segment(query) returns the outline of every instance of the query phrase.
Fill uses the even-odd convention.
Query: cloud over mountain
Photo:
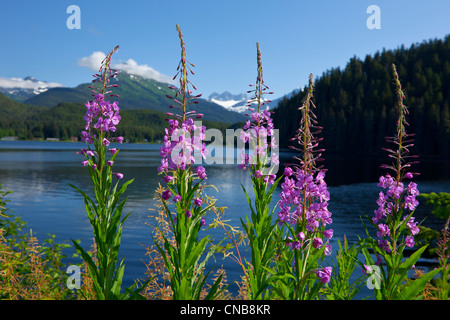
[[[106,54],[100,51],[95,51],[89,56],[78,59],[78,65],[82,67],[86,67],[93,71],[97,72],[99,69],[103,60],[105,59],[106,55]]]
[[[12,78],[0,77],[0,87],[6,88],[10,88],[29,89],[36,90],[45,87],[45,88],[62,87],[62,84],[61,84],[54,82],[47,82],[35,80],[35,79],[30,77],[24,78]]]
[[[139,64],[135,60],[131,58],[125,61],[117,63],[112,62],[112,67],[121,71],[127,72],[127,73],[140,76],[148,79],[152,79],[160,82],[171,83],[173,82],[171,77],[163,74],[151,67],[146,64]],[[96,51],[89,56],[78,59],[78,66],[86,67],[96,72],[98,71],[102,61],[106,56],[106,54],[100,51]]]
[[[119,70],[124,71],[130,74],[141,76],[145,78],[152,79],[160,82],[171,83],[172,81],[172,77],[167,76],[159,72],[146,64],[140,65],[133,59],[129,59],[125,62],[119,63],[112,66]]]

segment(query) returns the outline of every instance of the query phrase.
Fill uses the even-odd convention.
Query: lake
[[[70,239],[79,239],[83,248],[88,249],[92,242],[93,232],[85,211],[83,198],[77,191],[70,187],[69,183],[89,193],[92,189],[92,183],[86,168],[80,164],[85,158],[77,152],[86,144],[74,142],[20,141],[0,141],[0,181],[4,189],[14,191],[8,197],[8,207],[27,223],[26,230],[31,229],[40,241],[46,239],[48,234],[55,234],[57,242],[71,243]],[[151,244],[151,227],[147,224],[153,224],[149,209],[154,207],[154,191],[162,180],[157,174],[156,168],[160,165],[159,144],[125,144],[115,146],[121,149],[115,164],[115,170],[124,173],[124,180],[136,178],[127,191],[128,200],[123,213],[133,212],[125,223],[122,239],[121,252],[125,257],[125,270],[124,285],[131,285],[135,279],[145,278],[145,246]],[[360,218],[365,214],[372,215],[380,189],[376,185],[381,162],[376,159],[347,158],[334,156],[328,158],[324,155],[326,159],[327,177],[331,198],[328,209],[332,212],[334,235],[331,244],[334,250],[338,250],[337,239],[342,241],[344,233],[351,242],[357,240],[358,235],[364,237],[365,233]],[[232,226],[240,227],[240,218],[244,218],[249,212],[248,204],[240,185],[251,191],[251,181],[246,171],[239,170],[236,165],[205,165],[208,178],[207,182],[217,187],[218,192],[212,190],[207,193],[218,200],[217,205],[226,207],[225,217]],[[433,160],[425,160],[418,168],[423,174],[416,179],[421,193],[438,192],[450,192],[449,161]],[[424,225],[438,229],[443,228],[443,221],[429,215],[430,208],[420,204],[416,211],[416,221],[426,218]],[[218,256],[217,264],[223,264],[229,281],[238,280],[242,274],[240,267],[230,259],[223,260]],[[224,237],[223,230],[215,230],[211,233],[214,239],[220,240]],[[287,152],[279,154],[281,159],[286,159],[291,156]],[[281,190],[275,191],[274,200],[277,201]],[[68,258],[67,265],[79,262]],[[213,221],[211,215],[206,222]],[[70,258],[73,249],[67,254]],[[249,252],[243,252],[245,257]]]

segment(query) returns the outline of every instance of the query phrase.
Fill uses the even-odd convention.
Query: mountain
[[[247,103],[249,99],[248,94],[238,94],[234,95],[227,91],[226,91],[221,94],[215,92],[211,94],[208,98],[208,100],[214,103],[218,104],[231,111],[239,112],[243,114],[248,113],[248,108]],[[278,98],[272,101],[268,102],[265,106],[272,110],[274,108],[279,104],[277,103],[283,99],[283,98]]]
[[[408,49],[402,46],[394,50],[383,50],[363,58],[352,57],[344,68],[335,68],[328,70],[315,78],[314,102],[316,106],[315,113],[319,124],[323,129],[320,135],[323,140],[318,147],[327,149],[325,154],[368,155],[386,154],[380,149],[386,146],[385,137],[392,136],[396,133],[396,116],[395,105],[397,101],[392,72],[392,63],[396,65],[402,87],[406,95],[405,104],[409,110],[407,132],[415,134],[415,143],[410,152],[424,156],[430,156],[446,158],[450,156],[450,34],[443,39],[437,39],[411,45]],[[300,90],[290,97],[282,100],[274,111],[274,126],[279,129],[280,147],[288,147],[298,128],[301,117],[299,109],[306,94],[306,90]]]
[[[246,94],[240,94],[234,95],[226,91],[221,94],[215,92],[211,94],[208,98],[208,100],[221,106],[229,110],[241,113],[245,113],[248,109],[247,104],[248,99]]]
[[[8,78],[0,77],[0,93],[1,93],[14,100],[19,102],[23,102],[28,99],[47,91],[51,88],[62,86],[57,83],[49,83],[44,81],[38,80],[29,76],[24,78]]]
[[[140,76],[129,74],[125,72],[120,72],[118,76],[111,82],[120,85],[112,91],[120,96],[117,99],[121,110],[146,109],[163,112],[172,112],[169,108],[171,101],[167,98],[167,94],[173,96],[174,92],[169,88],[167,83],[162,83],[155,80],[145,78]],[[53,88],[32,97],[24,101],[26,104],[45,107],[52,107],[62,102],[73,103],[84,103],[91,98],[92,93],[88,87],[93,83],[87,83],[81,84],[73,88]],[[213,102],[200,98],[198,103],[192,108],[198,112],[204,114],[204,120],[232,123],[246,120],[243,115],[229,110]]]

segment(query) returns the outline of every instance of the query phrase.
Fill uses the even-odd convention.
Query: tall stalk
[[[215,252],[218,245],[213,245],[209,236],[200,237],[201,228],[206,225],[206,216],[214,207],[216,201],[206,195],[204,190],[206,175],[205,168],[201,166],[194,168],[194,153],[199,152],[204,158],[206,151],[203,141],[206,128],[195,123],[192,118],[202,118],[194,110],[188,111],[188,107],[197,101],[191,101],[201,95],[192,96],[190,88],[196,88],[188,79],[188,72],[193,74],[191,69],[194,65],[186,60],[186,49],[180,27],[176,25],[180,40],[181,52],[181,57],[174,80],[179,75],[179,88],[170,87],[177,90],[174,96],[167,96],[176,104],[169,107],[179,109],[182,114],[166,113],[171,117],[168,121],[170,126],[165,131],[164,144],[161,148],[161,165],[158,170],[168,188],[160,194],[166,219],[169,223],[170,229],[169,235],[164,234],[163,230],[157,229],[164,245],[155,244],[164,261],[165,267],[170,276],[170,283],[174,300],[198,300],[205,295],[204,299],[213,299],[225,288],[219,289],[223,274],[216,279],[207,293],[207,280],[211,271],[205,272],[206,265],[209,259]]]
[[[96,250],[96,260],[77,243],[73,241],[74,245],[81,255],[87,266],[97,299],[102,300],[128,299],[138,296],[139,289],[133,292],[134,285],[122,293],[122,282],[125,266],[123,257],[119,263],[118,259],[123,225],[130,213],[122,218],[122,213],[127,197],[120,202],[120,197],[124,194],[128,186],[134,179],[128,181],[119,186],[119,182],[123,177],[123,173],[113,172],[113,168],[119,151],[115,148],[107,149],[113,139],[122,143],[123,137],[114,138],[109,135],[115,132],[120,119],[118,103],[105,100],[106,96],[114,96],[107,89],[118,86],[114,84],[109,84],[110,80],[117,75],[117,70],[111,69],[110,63],[113,54],[120,47],[116,46],[106,57],[103,61],[98,74],[94,75],[95,79],[93,82],[101,82],[100,91],[90,85],[95,99],[86,103],[86,126],[82,133],[82,141],[86,141],[87,149],[82,149],[81,153],[87,158],[81,163],[87,167],[94,186],[95,202],[86,193],[71,185],[75,189],[79,191],[84,198],[87,215],[93,228]],[[113,176],[118,180],[113,185]],[[111,156],[107,160],[107,150]]]
[[[270,209],[273,193],[281,177],[276,180],[275,169],[279,163],[276,152],[276,138],[270,112],[262,107],[268,102],[263,99],[264,94],[272,94],[265,91],[269,88],[264,84],[260,46],[257,42],[257,76],[255,88],[248,93],[254,92],[254,96],[248,103],[251,113],[251,119],[247,121],[241,134],[241,138],[244,143],[249,143],[253,154],[247,154],[244,148],[241,155],[242,161],[240,168],[245,170],[249,167],[255,198],[253,205],[246,189],[242,186],[251,211],[250,219],[247,215],[245,223],[241,218],[241,223],[247,235],[251,252],[251,261],[242,265],[248,285],[248,298],[252,300],[270,298],[269,284],[273,279],[271,270],[276,253],[276,242],[274,236],[274,229],[276,225],[272,218],[275,208]],[[269,152],[273,152],[270,158],[270,168],[266,167],[269,157]]]
[[[278,214],[279,226],[277,230],[278,237],[282,239],[284,245],[279,248],[279,257],[277,261],[277,267],[278,279],[276,285],[276,291],[278,296],[283,299],[316,299],[323,283],[328,283],[331,277],[332,267],[320,268],[320,263],[326,255],[330,254],[331,248],[327,240],[333,236],[333,230],[325,227],[332,222],[331,214],[328,210],[329,193],[325,181],[325,170],[317,166],[317,162],[322,160],[320,156],[324,149],[317,149],[318,144],[321,139],[315,136],[320,133],[322,128],[318,126],[314,111],[313,95],[314,89],[312,73],[309,78],[309,85],[305,93],[305,97],[300,108],[301,120],[295,137],[291,139],[300,146],[290,146],[300,154],[292,157],[300,163],[288,164],[284,171],[284,180],[281,185],[282,191],[279,204],[280,210]]]
[[[417,173],[410,171],[410,166],[418,162],[408,160],[417,156],[410,154],[410,149],[413,145],[412,134],[406,133],[408,109],[404,104],[405,97],[394,63],[391,70],[395,84],[397,120],[395,136],[385,138],[387,142],[394,145],[394,149],[383,148],[392,160],[392,164],[381,166],[392,171],[394,175],[387,174],[379,178],[378,186],[387,190],[380,192],[377,202],[379,206],[370,222],[377,230],[377,241],[368,234],[368,238],[361,241],[366,259],[365,269],[370,277],[374,277],[376,281],[375,289],[375,298],[384,300],[403,299],[414,299],[427,283],[440,269],[433,270],[412,283],[407,284],[408,273],[426,248],[426,245],[420,248],[403,262],[403,253],[406,248],[413,248],[415,244],[414,237],[420,231],[413,215],[416,208],[419,203],[415,198],[419,193],[416,183],[410,181],[406,187],[405,182],[412,179]],[[371,247],[377,257],[377,261],[375,264],[366,247]],[[378,266],[379,272],[375,272],[374,266]],[[381,266],[379,262],[384,262],[385,268]]]

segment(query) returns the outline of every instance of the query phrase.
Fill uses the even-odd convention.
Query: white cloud
[[[15,78],[10,78],[0,77],[0,87],[9,88],[33,89],[37,89],[45,87],[45,88],[62,87],[62,84],[61,84],[54,82],[49,82],[39,81],[31,79]]]
[[[124,62],[117,63],[111,62],[112,68],[129,73],[135,75],[165,83],[173,83],[172,77],[165,75],[154,69],[146,64],[139,64],[131,58]],[[87,67],[93,71],[97,72],[99,69],[103,60],[106,56],[103,52],[97,51],[88,56],[78,59],[78,65],[83,67]]]
[[[97,52],[93,52],[90,56],[78,59],[78,65],[83,67],[87,67],[93,71],[97,72],[101,66],[102,61],[106,58],[106,54],[100,51],[95,51]]]
[[[146,64],[140,65],[134,59],[129,59],[125,62],[119,63],[112,66],[119,70],[126,72],[130,74],[137,75],[146,78],[155,80],[160,82],[171,83],[172,81],[172,77],[167,76],[159,72]]]

